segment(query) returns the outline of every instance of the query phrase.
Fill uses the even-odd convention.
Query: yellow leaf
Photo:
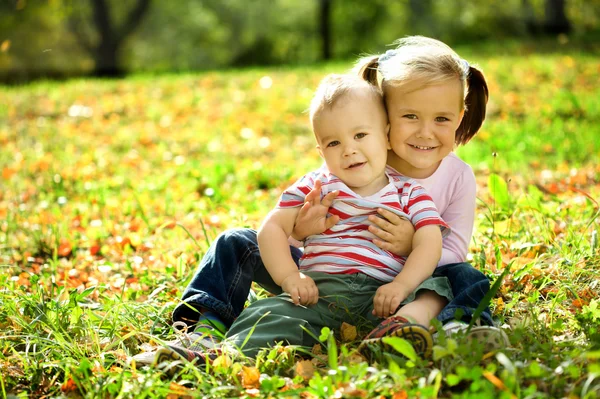
[[[357,335],[357,331],[356,327],[345,322],[343,322],[341,326],[341,338],[343,342],[348,342],[353,341],[356,339]]]
[[[221,355],[214,359],[212,363],[213,367],[217,368],[222,367],[228,368],[231,367],[232,362],[231,358],[226,355]]]
[[[260,387],[260,374],[259,370],[255,367],[249,367],[243,366],[242,368],[241,375],[242,385],[245,389],[258,388]]]

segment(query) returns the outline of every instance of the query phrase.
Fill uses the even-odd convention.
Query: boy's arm
[[[381,286],[377,291],[374,300],[374,308],[373,313],[379,317],[387,317],[396,311],[401,302],[405,299],[425,280],[432,275],[441,256],[442,248],[442,236],[439,225],[428,225],[420,228],[416,231],[413,237],[413,249],[406,261],[400,273],[396,276],[392,282]]]
[[[318,291],[312,279],[300,273],[290,253],[288,238],[293,228],[299,208],[276,208],[270,212],[258,231],[258,243],[261,257],[266,268],[275,283],[281,286],[284,291],[289,293],[294,303],[308,305],[316,303],[318,299]]]

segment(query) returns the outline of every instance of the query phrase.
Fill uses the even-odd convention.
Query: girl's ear
[[[390,130],[391,126],[390,123],[388,123],[385,130],[387,146],[386,146],[388,150],[391,150],[392,148],[390,141]]]

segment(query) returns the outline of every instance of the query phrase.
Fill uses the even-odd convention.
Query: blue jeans
[[[191,327],[198,321],[200,309],[207,309],[220,315],[224,323],[229,327],[242,311],[249,294],[253,280],[268,291],[276,295],[282,292],[280,287],[273,282],[262,261],[258,248],[256,231],[249,229],[234,229],[223,232],[210,246],[190,283],[183,293],[182,302],[175,309],[172,317],[174,321],[182,321]],[[452,286],[454,298],[443,310],[438,317],[442,324],[455,319],[455,314],[460,314],[463,321],[470,321],[471,316],[491,286],[486,276],[467,263],[457,263],[436,268],[434,275],[448,277]],[[494,325],[488,308],[481,314],[481,323],[489,325]],[[296,265],[303,252],[291,245],[290,250]]]

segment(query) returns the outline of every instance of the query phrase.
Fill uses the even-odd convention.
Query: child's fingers
[[[378,247],[384,250],[388,251],[393,252],[395,248],[392,244],[386,241],[378,239],[373,239],[373,243]]]
[[[402,221],[406,221],[406,219],[401,217],[396,214],[392,212],[382,208],[378,208],[377,210],[378,214],[382,216],[388,221],[393,224],[396,225],[400,224]]]
[[[310,205],[316,205],[320,199],[321,187],[321,182],[320,180],[316,180],[313,189],[307,194],[305,198],[305,202],[310,203],[312,204]]]
[[[300,297],[299,292],[297,287],[295,287],[290,290],[290,296],[294,304],[296,305],[300,304]]]
[[[335,190],[323,197],[323,198],[321,201],[321,205],[328,208],[332,205],[333,200],[338,196],[339,192],[338,190]]]
[[[333,226],[339,222],[339,217],[337,214],[325,219],[325,230],[327,230],[333,227]]]
[[[386,220],[381,218],[374,215],[370,215],[368,219],[373,225],[377,226],[381,230],[387,232],[391,231],[395,226],[395,225]],[[368,227],[374,227],[372,225]]]
[[[389,242],[393,240],[394,236],[390,233],[375,226],[371,225],[368,228],[369,232],[370,232],[383,241]]]

